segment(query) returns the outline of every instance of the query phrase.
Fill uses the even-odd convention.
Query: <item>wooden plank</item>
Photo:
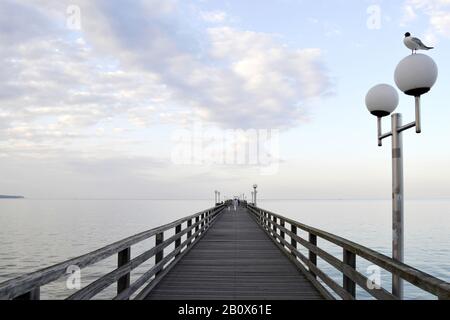
[[[234,299],[247,299],[256,298],[260,300],[271,299],[324,299],[318,291],[311,283],[283,254],[253,219],[245,208],[240,207],[237,212],[225,210],[201,241],[196,244],[189,253],[168,272],[152,290],[146,298],[151,299],[163,299],[182,298],[186,300],[195,300],[205,298],[212,300],[229,298]]]
[[[146,298],[148,294],[152,291],[155,286],[157,286],[167,273],[173,269],[177,264],[192,248],[187,245],[191,242],[187,239],[180,247],[170,254],[169,253],[168,257],[179,255],[170,265],[166,267],[162,270],[164,263],[162,263],[158,266],[153,267],[158,268],[156,271],[160,270],[160,276],[156,278],[148,284],[136,297],[137,300],[142,300]],[[202,228],[194,234],[195,239],[194,245],[202,239],[205,235],[205,234],[213,223],[218,219],[220,215],[215,215],[211,221],[209,226],[206,226]],[[181,250],[184,246],[189,247],[185,251],[178,255],[177,251]],[[147,275],[151,275],[151,273],[147,272]],[[145,274],[140,278],[142,279],[145,275]]]
[[[66,299],[73,300],[83,300],[92,298],[101,291],[108,287],[113,283],[136,268],[143,263],[155,255],[156,252],[161,252],[170,245],[187,233],[192,231],[200,222],[197,223],[165,240],[158,245],[143,253],[133,259],[127,263],[89,284],[89,285],[78,291]],[[189,244],[197,234],[197,233],[191,238],[185,241]],[[127,291],[126,289],[121,291]]]
[[[14,299],[14,298],[32,291],[36,288],[46,285],[66,275],[67,268],[71,266],[76,266],[82,269],[86,267],[108,258],[119,252],[136,244],[152,237],[159,233],[169,230],[180,224],[184,223],[190,219],[197,218],[207,211],[219,212],[224,208],[224,204],[213,209],[209,209],[201,212],[165,225],[137,234],[104,247],[92,252],[63,262],[7,281],[0,284],[0,300],[9,299]]]
[[[146,283],[152,277],[159,272],[161,277],[156,277],[150,284],[157,283],[172,266],[177,264],[182,258],[190,249],[190,244],[192,245],[198,242],[203,236],[199,234],[203,231],[200,229],[192,235],[191,239],[187,239],[178,248],[173,251],[140,277],[126,290],[119,295],[117,295],[113,300],[123,300],[128,298]],[[178,256],[165,270],[162,270],[165,264],[179,253],[184,247],[188,248],[180,254]],[[213,220],[217,219],[217,215]],[[193,243],[192,239],[196,239]],[[144,292],[148,287],[143,290]],[[195,224],[192,228],[196,226]]]
[[[274,215],[285,220],[289,224],[294,225],[298,228],[307,232],[314,234],[319,237],[337,245],[377,265],[383,269],[399,276],[413,285],[422,289],[436,296],[450,297],[450,283],[440,279],[400,262],[380,253],[351,241],[322,230],[302,224],[296,221],[253,206],[249,204],[249,208],[255,212],[261,209],[263,213]]]
[[[284,229],[295,241],[327,262],[345,275],[374,297],[381,300],[396,300],[397,298],[383,288],[370,288],[366,285],[369,283],[369,279],[363,275],[353,268],[347,265],[340,260],[316,246],[315,246],[310,242],[303,239],[297,235],[290,233],[288,229]],[[292,246],[288,249],[293,250],[295,249]]]
[[[66,299],[71,300],[83,300],[90,299],[100,292],[125,275],[129,273],[143,263],[155,255],[156,252],[162,252],[166,248],[173,243],[187,232],[191,231],[198,224],[196,224],[176,234],[147,251],[146,251],[125,264],[91,283],[82,289],[76,292]],[[128,286],[122,291],[127,291]],[[119,297],[123,295],[118,292]],[[189,239],[186,240],[189,244]]]
[[[342,298],[346,300],[353,300],[353,297],[347,292],[338,284],[309,260],[309,258],[307,258],[301,253],[298,250],[294,250],[287,241],[283,240],[279,235],[276,235],[281,242],[284,242],[285,246],[292,250],[295,254],[304,264],[308,266],[308,269],[311,275],[317,275],[322,281]],[[281,251],[285,249],[278,243],[274,240],[275,243],[280,246]]]

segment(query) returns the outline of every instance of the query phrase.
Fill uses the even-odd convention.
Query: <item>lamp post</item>
[[[254,205],[256,208],[257,204],[257,186],[258,188],[257,184],[255,184],[253,185],[254,193],[253,191],[254,197]]]
[[[218,191],[217,195],[218,193],[218,202],[216,203],[220,203],[220,192]]]
[[[215,205],[219,204],[218,203],[217,198],[218,191],[216,190],[214,191],[215,195]]]
[[[377,117],[378,133],[377,137],[379,146],[382,147],[382,141],[387,138],[392,137],[392,224],[393,231],[392,240],[392,253],[393,259],[402,262],[404,261],[404,196],[403,173],[403,153],[402,132],[415,127],[417,133],[421,133],[421,115],[420,111],[421,103],[421,96],[430,91],[433,86],[436,82],[438,75],[438,68],[434,61],[428,56],[421,54],[416,54],[407,57],[400,62],[395,71],[395,81],[398,88],[407,95],[415,97],[415,121],[404,125],[402,123],[402,115],[398,113],[393,114],[399,103],[399,97],[396,89],[389,85],[385,84],[381,84],[374,87],[369,91],[366,97],[366,105],[370,113]],[[400,277],[393,275],[392,282],[392,294],[402,300],[404,296],[403,287],[403,281]],[[391,115],[391,132],[384,134],[382,132],[382,118]]]
[[[251,201],[253,205],[254,203],[254,191],[251,191]]]

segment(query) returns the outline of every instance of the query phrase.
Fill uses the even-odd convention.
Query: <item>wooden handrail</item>
[[[116,282],[121,277],[129,273],[133,270],[152,257],[158,252],[162,252],[166,248],[173,243],[179,240],[181,241],[181,237],[189,231],[187,230],[192,230],[193,226],[188,229],[186,229],[179,233],[164,241],[160,244],[143,253],[137,257],[133,259],[126,264],[120,267],[96,280],[87,286],[80,290],[75,293],[68,298],[70,300],[85,300],[91,298],[100,292],[104,289]],[[179,245],[174,248],[178,249]]]
[[[289,255],[294,256],[307,265],[310,271],[314,276],[318,276],[334,291],[344,299],[350,298],[348,294],[354,297],[354,286],[355,284],[361,287],[377,299],[396,299],[396,297],[384,289],[371,289],[367,288],[367,278],[357,271],[353,258],[357,256],[363,258],[411,283],[413,285],[434,295],[440,299],[450,299],[450,284],[440,279],[400,262],[380,253],[343,238],[319,229],[311,227],[293,220],[263,209],[248,204],[248,207],[255,216],[257,221],[276,242],[281,244],[285,249],[289,249]],[[331,280],[327,275],[317,268],[315,256],[319,256],[339,271],[343,273],[344,281],[344,287],[336,287],[337,283]],[[342,248],[344,257],[342,261],[329,254],[317,246],[317,237],[328,241]],[[298,251],[297,247],[292,244],[294,241],[309,250],[310,254],[309,259]],[[297,228],[306,231],[310,235],[309,242],[297,235]],[[284,240],[284,235],[288,235],[291,239],[291,244]],[[285,227],[285,222],[291,226],[291,230]],[[280,229],[280,235],[276,232]]]
[[[39,288],[57,280],[66,274],[68,267],[75,266],[81,269],[108,258],[115,254],[118,254],[118,268],[109,274],[102,277],[80,291],[79,298],[89,298],[93,296],[116,281],[120,284],[118,287],[118,294],[126,290],[130,287],[129,280],[129,275],[132,270],[155,255],[161,254],[167,246],[175,242],[176,246],[174,250],[180,252],[184,247],[181,243],[181,237],[191,232],[188,239],[184,242],[189,244],[201,235],[210,227],[211,219],[223,211],[225,205],[223,204],[218,206],[178,220],[173,222],[138,234],[119,241],[92,252],[34,272],[7,281],[0,284],[0,300],[21,298],[26,299],[39,299]],[[129,251],[132,246],[150,238],[158,236],[171,229],[175,229],[175,235],[135,258],[131,261]],[[185,222],[189,225],[183,231],[181,227]],[[77,297],[77,293],[70,297]],[[195,218],[195,224],[191,223]],[[192,234],[194,228],[196,233]]]

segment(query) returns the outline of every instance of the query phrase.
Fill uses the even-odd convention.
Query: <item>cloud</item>
[[[404,15],[400,23],[401,26],[405,26],[412,22],[412,21],[416,20],[417,16],[417,15],[413,7],[409,4],[405,5],[404,5],[403,9],[404,11]]]
[[[450,0],[407,0],[404,7],[405,15],[402,25],[406,25],[416,19],[419,14],[424,15],[428,18],[429,26],[426,36],[430,41],[436,41],[437,36],[440,36],[448,38],[450,37]]]
[[[214,106],[218,111],[209,116],[219,115],[231,126],[235,121],[248,127],[267,128],[297,125],[302,115],[301,103],[326,93],[330,86],[329,80],[321,59],[321,51],[317,49],[301,49],[293,50],[279,43],[273,35],[248,31],[242,31],[227,27],[209,28],[209,38],[211,42],[211,56],[216,59],[222,67],[215,71],[218,76],[211,79],[209,95],[205,96],[208,105]]]
[[[192,16],[187,16],[181,2],[175,0],[119,1],[111,0],[45,1],[5,0],[0,2],[0,61],[2,68],[0,76],[0,157],[3,167],[15,168],[18,161],[32,170],[38,162],[43,168],[48,162],[50,168],[35,173],[36,181],[42,180],[47,173],[55,176],[47,184],[56,184],[69,171],[71,177],[92,175],[92,179],[106,175],[108,171],[118,171],[122,177],[139,176],[141,172],[163,176],[173,171],[161,166],[161,162],[168,161],[167,146],[157,130],[152,131],[155,142],[143,143],[156,123],[183,126],[198,120],[225,128],[290,128],[300,123],[310,101],[328,93],[332,88],[320,49],[314,48],[293,48],[284,44],[277,35],[229,27],[218,12],[209,15],[211,24],[200,23],[194,27],[191,18],[200,19],[197,11]],[[71,30],[66,27],[67,5],[77,4],[81,10],[81,30]],[[120,171],[128,163],[131,168]]]
[[[223,11],[201,11],[200,14],[201,18],[205,21],[209,23],[222,23],[226,21],[227,19],[227,13]]]
[[[126,4],[122,1],[77,1],[81,9],[82,29],[78,34],[64,28],[65,1],[38,1],[33,5],[26,2],[2,2],[2,10],[1,41],[2,46],[15,45],[2,55],[2,62],[7,71],[0,76],[2,108],[8,112],[9,118],[0,118],[2,124],[23,120],[29,121],[47,116],[64,117],[66,122],[72,118],[71,125],[91,126],[105,119],[129,112],[136,123],[140,107],[144,111],[153,110],[155,116],[164,115],[166,119],[176,118],[169,115],[187,114],[223,125],[238,125],[260,127],[295,126],[302,115],[301,105],[308,98],[319,96],[329,90],[330,84],[318,49],[291,49],[280,43],[274,35],[235,29],[228,27],[212,28],[199,32],[190,31],[178,10],[179,2],[170,1],[134,1]],[[204,12],[203,18],[218,21],[227,15],[222,12]],[[148,119],[142,119],[141,123],[148,123]]]

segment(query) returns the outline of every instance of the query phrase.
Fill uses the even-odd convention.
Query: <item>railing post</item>
[[[313,252],[310,249],[309,251],[309,259],[311,263],[315,266],[317,266],[317,255]],[[309,243],[315,246],[317,246],[317,236],[311,233],[309,233]],[[313,275],[316,279],[316,275],[314,274]],[[311,269],[310,270],[311,272]]]
[[[343,262],[349,266],[353,269],[356,269],[356,255],[352,252],[349,251],[345,249],[343,249]],[[356,285],[354,281],[353,281],[344,274],[343,277],[343,285],[344,289],[354,297],[356,296]]]
[[[297,235],[297,227],[295,225],[291,225],[291,231],[293,235]],[[296,250],[297,248],[297,242],[291,235],[291,244]],[[297,259],[297,256],[293,253],[295,252],[291,252],[291,254],[295,257],[293,258]]]
[[[283,240],[285,240],[285,232],[280,229],[280,235]],[[280,226],[284,228],[285,226],[285,222],[284,220],[280,218]],[[281,243],[282,246],[285,247],[284,243]]]
[[[163,243],[164,239],[164,233],[162,232],[157,234],[156,233],[155,242],[155,246],[157,246]],[[155,257],[155,265],[156,265],[161,261],[163,260],[164,256],[164,250],[159,250],[161,251],[156,252]],[[155,276],[155,277],[159,275],[162,271],[162,269],[156,273]]]
[[[196,234],[199,230],[200,226],[198,224],[200,220],[200,216],[197,216],[195,219],[196,226],[195,228],[195,232]],[[198,234],[196,237],[197,240],[198,236]]]
[[[38,287],[28,292],[13,299],[14,300],[40,300],[40,287]]]
[[[130,284],[130,273],[128,273],[117,280],[117,293],[118,295],[122,293],[124,291],[129,288]],[[118,268],[119,268],[125,265],[130,262],[131,256],[131,248],[129,247],[118,253]]]
[[[191,230],[187,232],[187,236],[188,244],[187,243],[188,247],[191,243],[191,240],[190,239],[192,236],[192,230]],[[187,222],[187,228],[190,228],[192,225],[192,219],[189,219]]]
[[[205,220],[204,221],[205,217],[205,213],[202,213],[201,216],[202,223],[201,224],[201,230],[202,234],[204,232]]]
[[[180,247],[181,243],[181,237],[179,237],[179,238],[175,240],[175,249],[178,249]],[[175,229],[175,234],[179,234],[181,233],[182,225],[180,224],[181,225],[177,225]],[[175,255],[177,258],[180,253],[179,253]]]
[[[275,236],[277,232],[277,227],[276,225],[277,221],[277,217],[273,215],[272,217],[273,225],[272,227],[273,231],[273,235],[275,238]]]

